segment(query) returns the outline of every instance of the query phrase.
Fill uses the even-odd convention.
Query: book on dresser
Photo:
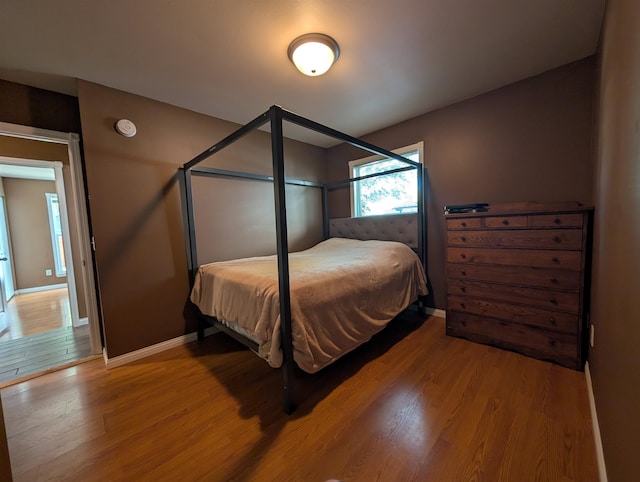
[[[551,204],[525,202],[486,206],[486,212],[451,214],[445,215],[447,226],[447,301],[446,334],[488,344],[579,370],[583,369],[587,353],[590,266],[593,208],[576,203],[557,203]]]

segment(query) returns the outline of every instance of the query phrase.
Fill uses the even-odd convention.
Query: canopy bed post
[[[328,197],[328,188],[325,184],[322,187],[322,205],[323,227],[323,239],[329,239],[329,220]]]
[[[424,256],[423,265],[426,274],[427,273],[428,263],[428,249],[427,245],[428,235],[427,231],[428,227],[427,196],[426,191],[428,187],[428,172],[426,167],[421,168],[421,181],[422,185],[420,186],[421,206],[421,211],[419,215],[419,221],[421,224],[422,243],[423,255]]]
[[[197,253],[195,233],[195,221],[193,207],[192,173],[190,169],[186,169],[182,168],[182,178],[184,185],[184,190],[186,198],[186,224],[185,228],[188,235],[187,239],[188,243],[187,249],[189,250],[188,267],[189,270],[190,284],[193,285],[193,280],[198,267]]]
[[[186,223],[185,230],[188,235],[187,240],[188,244],[187,248],[189,253],[188,259],[189,281],[192,288],[199,264],[198,265],[195,229],[195,223],[192,181],[192,173],[191,169],[182,168],[182,174],[183,188],[186,200],[186,206],[183,207],[186,209]],[[197,323],[196,328],[198,341],[204,339],[205,324],[201,317],[197,316]]]
[[[238,328],[235,314],[226,314],[201,305],[198,292],[211,281],[208,271],[227,263],[234,264],[233,260],[206,264],[202,267],[198,264],[195,234],[195,214],[192,176],[248,179],[273,183],[276,238],[276,257],[270,281],[279,288],[275,298],[279,304],[278,310],[280,343],[279,350],[282,356],[282,364],[276,362],[282,370],[284,411],[289,415],[295,410],[297,399],[295,380],[297,367],[309,373],[313,373],[332,361],[330,357],[340,357],[340,353],[332,354],[327,360],[309,361],[308,354],[303,351],[300,366],[294,359],[290,271],[292,264],[306,256],[313,256],[311,252],[325,251],[327,245],[319,245],[297,253],[289,253],[286,204],[286,185],[322,188],[322,213],[324,242],[331,242],[333,220],[329,221],[328,194],[332,190],[348,187],[351,183],[369,178],[417,169],[418,203],[418,220],[396,218],[397,228],[386,229],[374,221],[371,232],[367,231],[364,239],[385,239],[402,243],[419,252],[417,257],[405,246],[405,257],[393,250],[395,257],[380,262],[385,266],[395,263],[400,255],[408,272],[417,273],[412,263],[422,269],[425,264],[426,225],[422,220],[424,209],[423,185],[427,170],[422,171],[422,165],[391,152],[299,116],[274,105],[269,110],[229,135],[184,165],[183,176],[185,204],[185,235],[189,238],[187,243],[190,281],[192,286],[192,303],[198,314],[198,339],[204,338],[204,326],[211,324],[260,355],[263,340],[255,338]],[[312,181],[285,178],[283,126],[284,120],[337,139],[378,155],[400,160],[406,166],[381,173],[375,173],[334,183],[330,185]],[[270,133],[273,176],[207,167],[195,167],[203,161],[268,122],[270,123]],[[376,299],[390,292],[387,301],[402,300],[406,290],[426,291],[426,281],[421,281],[417,274],[405,289],[402,282],[391,283],[383,290],[378,289]],[[313,328],[313,325],[305,324],[308,316],[299,312],[299,296],[295,304],[297,326]],[[218,295],[228,289],[224,277],[217,278]],[[381,252],[377,252],[369,259],[382,259],[390,255],[386,248]],[[355,258],[350,254],[338,266],[342,274],[346,265]],[[361,339],[348,340],[350,349],[367,340]],[[408,239],[402,234],[413,231],[413,227],[417,228],[416,238]],[[398,312],[407,307],[403,301],[392,309]],[[350,228],[346,238],[354,238],[353,228]],[[368,279],[366,272],[357,279]],[[338,243],[345,249],[343,240]],[[331,250],[337,250],[333,243]],[[297,357],[301,353],[298,346]],[[355,224],[362,225],[359,219]],[[385,310],[389,307],[385,301]]]
[[[294,391],[292,386],[294,373],[294,368],[291,317],[287,228],[286,213],[286,200],[284,164],[283,129],[283,118],[281,108],[274,106],[269,111],[271,129],[274,193],[276,218],[277,255],[280,308],[280,331],[283,360],[282,373],[283,379],[284,410],[288,415],[295,410]]]
[[[417,218],[418,224],[418,244],[419,252],[418,254],[422,263],[425,273],[427,273],[427,250],[426,246],[427,232],[427,217],[425,201],[425,195],[424,191],[426,175],[426,169],[423,164],[422,166],[416,168],[417,184],[417,210],[418,214]],[[418,309],[424,314],[426,314],[426,296],[419,296],[418,303]]]

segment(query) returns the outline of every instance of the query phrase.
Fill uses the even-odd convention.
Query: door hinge
[[[95,239],[92,235],[91,240],[91,245],[94,252],[96,251]]]

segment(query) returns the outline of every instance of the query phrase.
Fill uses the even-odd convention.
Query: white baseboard
[[[599,474],[599,478],[600,482],[608,482],[602,443],[594,396],[588,360],[585,364],[585,374],[587,385],[590,408],[596,451],[596,458]]]
[[[60,283],[62,284],[57,284],[40,286],[36,287],[19,289],[14,292],[16,294],[23,294],[36,292],[45,291],[56,289],[64,288],[68,287],[66,283]]]
[[[446,318],[446,311],[441,309],[433,308],[429,307],[425,307],[426,314],[430,316],[440,317],[441,318]]]
[[[111,358],[108,357],[106,348],[103,349],[103,355],[105,362],[106,369],[114,368],[161,352],[171,348],[189,343],[197,339],[197,334],[195,332],[181,336],[125,354]],[[218,332],[219,330],[213,326],[205,329],[205,337]]]

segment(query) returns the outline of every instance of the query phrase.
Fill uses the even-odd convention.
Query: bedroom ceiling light
[[[338,58],[340,53],[338,44],[334,39],[324,34],[318,33],[309,33],[296,38],[289,44],[288,53],[289,58],[299,71],[308,76],[318,76],[323,74],[328,71]]]

